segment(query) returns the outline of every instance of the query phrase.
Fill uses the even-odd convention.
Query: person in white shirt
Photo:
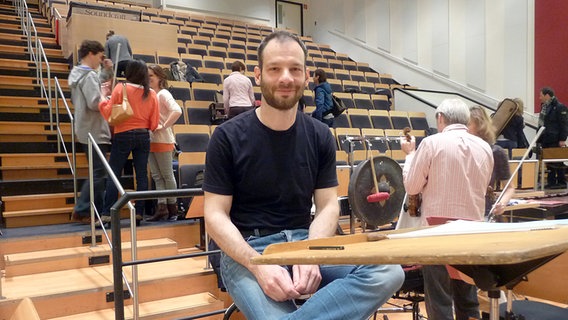
[[[243,112],[253,109],[255,104],[255,99],[251,80],[243,74],[246,68],[243,62],[236,60],[232,65],[232,73],[223,81],[223,100],[225,113],[229,119],[234,117]]]

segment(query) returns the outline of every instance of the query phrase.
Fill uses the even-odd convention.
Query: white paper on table
[[[387,238],[409,238],[448,235],[471,234],[486,233],[507,232],[524,231],[530,231],[546,229],[551,229],[568,224],[568,219],[560,219],[558,220],[547,220],[526,222],[506,223],[496,223],[458,220],[449,222],[435,227],[403,233],[393,234],[389,234]]]

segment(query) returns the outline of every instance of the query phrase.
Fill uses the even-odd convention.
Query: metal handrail
[[[37,54],[38,59],[36,62],[36,70],[38,70],[38,75],[37,80],[40,85],[41,98],[47,98],[47,102],[49,110],[50,120],[50,129],[53,130],[53,112],[52,91],[51,84],[52,80],[51,75],[51,68],[41,41],[39,38],[36,38],[36,42]],[[46,92],[45,84],[43,80],[43,61],[45,61],[47,76],[48,88]],[[65,98],[63,95],[62,97],[64,100]]]
[[[55,94],[55,106],[56,120],[57,140],[58,153],[61,153],[61,148],[62,146],[73,177],[74,203],[77,203],[77,176],[76,171],[77,165],[75,140],[74,129],[74,117],[68,105],[61,87],[57,77],[54,77],[55,85],[56,89]],[[68,116],[70,120],[71,134],[71,160],[63,137],[63,133],[61,129],[59,115],[59,95],[61,95],[64,107]]]
[[[109,177],[116,187],[121,196],[126,193],[107,161],[90,132],[89,131],[88,136],[89,174],[90,190],[91,226],[91,246],[96,247],[95,230],[95,216],[100,223],[107,241],[111,247],[111,250],[114,252],[116,244],[113,240],[118,236],[120,239],[120,229],[116,232],[111,224],[113,236],[112,242],[109,237],[99,214],[95,212],[96,208],[92,200],[94,196],[93,169],[93,150],[97,153]],[[138,270],[137,266],[132,266],[132,287],[130,287],[124,273],[121,271],[119,275],[114,281],[119,281],[122,289],[122,280],[126,283],[130,294],[133,299],[133,313],[134,319],[138,318],[139,311],[138,294]],[[130,213],[131,229],[131,255],[133,261],[137,258],[136,219],[135,209],[130,201],[122,205],[128,205]],[[120,242],[117,249],[122,250]],[[120,228],[120,218],[118,220],[118,228]],[[111,218],[112,216],[112,208],[111,210]]]

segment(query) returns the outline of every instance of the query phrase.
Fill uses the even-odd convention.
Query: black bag
[[[339,98],[334,95],[332,95],[332,100],[333,104],[332,106],[331,113],[335,116],[333,117],[337,117],[340,115],[347,109],[344,103]]]
[[[520,130],[517,135],[517,148],[521,148],[524,149],[529,147],[529,143],[525,135],[523,130]]]

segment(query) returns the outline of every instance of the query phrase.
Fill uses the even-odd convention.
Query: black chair
[[[155,54],[149,53],[133,53],[133,59],[137,60],[141,60],[147,63],[148,64],[156,64],[156,58]]]
[[[205,152],[207,148],[210,138],[209,134],[201,133],[176,133],[175,138],[176,142],[179,148],[183,152]]]
[[[351,127],[354,128],[371,128],[373,127],[367,110],[363,109],[356,109],[352,108],[347,110],[347,114],[349,119],[350,119]]]
[[[408,113],[403,111],[389,111],[389,115],[393,126],[393,129],[403,129],[406,127],[411,127],[410,121],[409,121],[408,117]]]
[[[350,124],[347,116],[345,112],[336,117],[334,119],[333,127],[336,128],[349,128],[350,126]]]
[[[185,110],[187,110],[188,123],[191,124],[197,124],[210,125],[211,123],[211,114],[209,108],[195,107],[189,107]]]
[[[170,86],[169,90],[175,100],[181,100],[184,102],[190,100],[191,100],[190,89],[189,87],[174,86]]]
[[[387,111],[381,110],[370,110],[369,113],[373,127],[373,128],[380,129],[392,129],[392,124],[390,120],[390,118]]]
[[[426,118],[425,114],[421,112],[408,112],[409,119],[413,130],[429,130],[429,125]]]

